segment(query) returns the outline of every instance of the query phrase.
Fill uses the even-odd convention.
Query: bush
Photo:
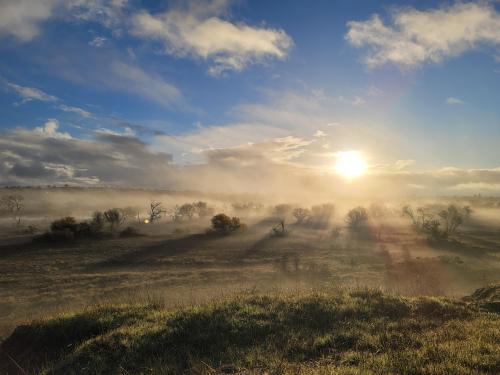
[[[36,236],[35,239],[45,241],[56,241],[71,240],[81,238],[103,237],[112,235],[111,234],[102,232],[103,219],[103,214],[99,212],[96,212],[90,221],[77,222],[74,217],[66,217],[53,221],[50,226],[50,231],[46,232],[39,236]]]
[[[56,220],[51,223],[50,228],[51,232],[70,232],[74,234],[76,234],[78,230],[78,224],[74,217],[65,217],[60,219]]]
[[[285,237],[289,233],[285,226],[285,220],[280,220],[279,224],[272,228],[271,232],[271,236],[274,237]]]
[[[232,218],[225,214],[221,213],[216,215],[212,217],[211,221],[212,225],[211,231],[214,232],[224,234],[228,234],[236,231],[240,231],[246,229],[246,225],[240,222],[240,219],[237,217],[232,217]]]

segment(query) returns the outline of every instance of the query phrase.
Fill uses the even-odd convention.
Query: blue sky
[[[45,148],[48,141],[112,149],[121,140],[134,140],[142,147],[138,154],[127,155],[128,165],[140,169],[149,168],[140,157],[168,159],[166,169],[220,165],[220,153],[244,164],[249,152],[267,167],[279,165],[328,174],[338,152],[356,150],[363,154],[372,175],[391,175],[391,181],[404,174],[413,176],[404,184],[420,188],[454,189],[463,185],[495,192],[500,185],[490,177],[500,166],[500,3],[496,1],[464,2],[410,1],[312,1],[229,1],[47,0],[7,0],[0,3],[0,129],[5,139],[34,142],[41,149],[36,160],[3,144],[2,183],[32,184],[49,182],[139,184],[124,177],[128,172],[111,180],[97,173],[95,166],[85,159],[57,159]],[[453,169],[454,182],[434,183],[437,177],[447,179]],[[172,179],[159,180],[157,185],[170,185]],[[237,166],[227,164],[228,174]],[[123,163],[123,157],[112,162]]]

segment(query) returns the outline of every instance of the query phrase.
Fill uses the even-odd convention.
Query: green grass
[[[161,374],[236,372],[245,370],[249,373],[268,373],[427,374],[500,374],[500,315],[479,308],[476,302],[465,302],[440,298],[423,297],[414,299],[385,294],[376,289],[317,293],[305,293],[298,296],[282,294],[245,294],[208,304],[177,310],[166,310],[160,304],[102,307],[17,328],[1,347],[11,357],[1,356],[0,373],[10,368],[14,373],[14,361],[28,373],[57,374]]]

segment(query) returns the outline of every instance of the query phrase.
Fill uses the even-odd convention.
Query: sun
[[[360,152],[356,151],[343,151],[335,153],[337,160],[334,168],[337,173],[346,178],[353,178],[358,177],[362,175],[366,172],[367,166]]]

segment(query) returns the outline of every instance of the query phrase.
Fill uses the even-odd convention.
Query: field
[[[487,199],[416,201],[411,205],[445,206],[451,203],[471,206],[473,212],[452,237],[437,240],[415,230],[410,219],[400,214],[400,203],[388,203],[392,210],[382,218],[369,216],[365,235],[357,236],[346,226],[345,215],[357,202],[338,202],[327,226],[303,225],[286,213],[285,233],[279,233],[281,217],[272,203],[265,203],[257,210],[236,210],[235,197],[205,197],[216,211],[239,216],[248,228],[228,235],[208,232],[211,217],[171,220],[167,215],[155,223],[144,223],[145,212],[139,212],[139,219],[131,217],[122,226],[131,225],[141,234],[122,238],[116,234],[104,237],[49,241],[34,240],[34,235],[12,229],[9,217],[4,217],[4,239],[0,247],[0,336],[4,341],[3,348],[13,354],[13,360],[25,369],[45,368],[48,373],[89,373],[214,373],[226,364],[238,371],[302,373],[445,373],[495,373],[499,371],[499,321],[495,298],[488,312],[475,303],[463,303],[461,299],[480,287],[500,281],[500,210]],[[56,191],[38,191],[24,192],[27,209],[23,223],[37,226],[43,232],[54,219],[69,215],[84,221],[94,210],[150,202],[140,194],[128,196],[123,192],[68,192]],[[198,198],[165,194],[158,199],[173,207]],[[2,357],[2,364],[13,373],[17,373],[12,360]],[[14,331],[15,327],[32,321],[33,325]],[[74,201],[72,212],[62,210]],[[22,352],[26,340],[32,343]],[[451,360],[459,354],[461,361]]]

